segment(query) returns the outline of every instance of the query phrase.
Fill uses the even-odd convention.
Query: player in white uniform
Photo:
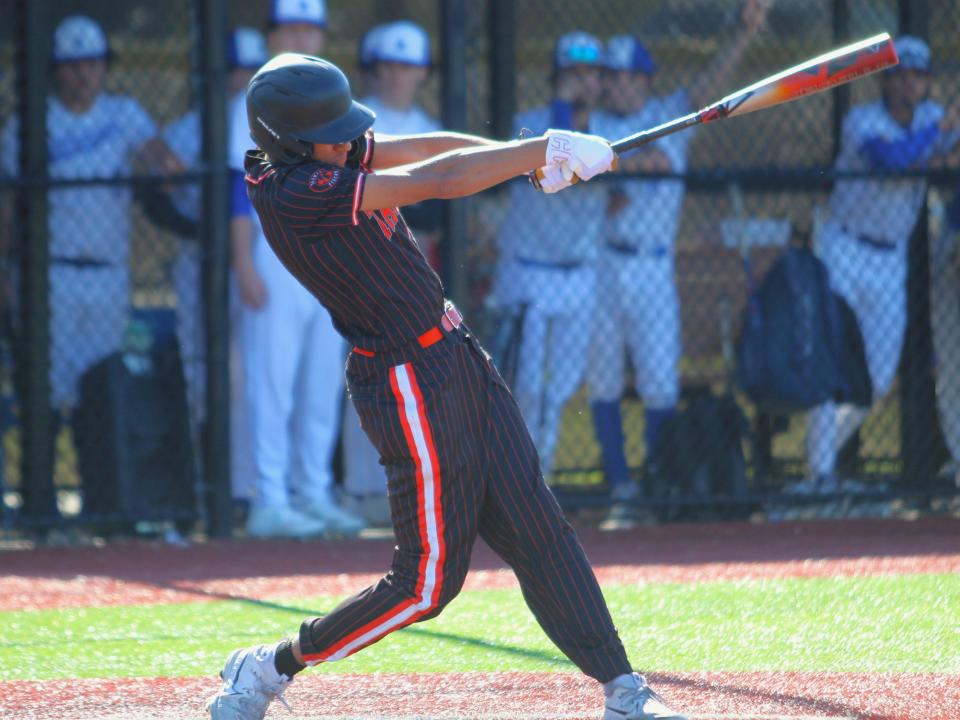
[[[862,334],[875,402],[888,392],[895,376],[906,326],[907,244],[925,199],[926,181],[920,177],[908,178],[855,178],[838,180],[830,197],[829,214],[818,237],[819,254],[828,268],[833,289],[843,297],[856,314]],[[953,105],[947,114],[941,105],[928,99],[931,65],[929,48],[922,39],[904,35],[894,42],[901,63],[882,75],[882,99],[852,108],[844,120],[841,147],[835,166],[840,171],[905,171],[926,168],[933,156],[951,150],[960,128],[960,105]],[[822,491],[836,490],[838,486],[834,472],[837,450],[864,420],[869,409],[828,402],[808,412],[808,461],[815,484]]]
[[[936,366],[936,395],[940,425],[951,459],[941,472],[950,476],[960,485],[960,191],[956,191],[952,200],[946,209],[943,226],[933,239],[930,254],[930,295],[932,336]]]
[[[87,369],[119,349],[128,314],[130,297],[130,246],[132,190],[128,185],[88,185],[51,189],[49,197],[51,400],[56,411],[77,404],[79,378]],[[54,31],[52,60],[55,94],[48,98],[47,122],[50,177],[59,180],[129,177],[133,163],[141,163],[154,172],[171,173],[182,171],[182,166],[159,137],[154,122],[135,98],[105,93],[103,87],[111,53],[102,27],[87,16],[74,15],[64,18]],[[19,119],[14,115],[2,129],[2,169],[11,176],[18,175]]]
[[[431,63],[430,39],[423,28],[411,21],[396,21],[371,28],[361,41],[360,64],[366,68],[373,93],[360,101],[376,113],[378,132],[391,135],[411,135],[439,131],[441,126],[416,103],[416,96],[427,76]],[[347,402],[344,409],[342,434],[343,442],[344,488],[366,519],[380,523],[389,522],[389,509],[386,499],[386,473],[379,460],[379,455],[361,426],[353,403]],[[415,206],[404,210],[421,246],[432,233],[416,222],[422,217]]]
[[[186,384],[194,442],[199,440],[200,427],[206,416],[205,407],[205,351],[203,305],[201,298],[201,273],[203,250],[199,238],[193,236],[181,238],[173,269],[173,283],[177,298],[177,332]],[[242,400],[243,389],[242,356],[238,332],[231,332],[230,347],[230,386],[232,395],[237,399],[231,407],[231,484],[234,498],[247,501],[252,497],[254,487],[245,404]],[[243,95],[250,77],[268,58],[263,34],[253,28],[239,27],[231,33],[228,51],[228,97],[231,102],[239,95]],[[193,108],[163,129],[163,138],[186,167],[197,167],[202,163],[201,152],[202,128],[199,108]],[[170,191],[170,197],[177,211],[184,217],[193,221],[199,221],[201,209],[201,186],[197,183],[175,185]],[[235,287],[231,287],[231,328],[238,328],[240,307]],[[248,211],[245,203],[241,211]]]
[[[327,531],[344,534],[357,533],[365,523],[339,507],[333,493],[332,457],[338,430],[345,348],[342,338],[335,331],[329,314],[283,266],[268,245],[254,213],[248,207],[245,213],[235,211],[231,226],[234,265],[242,304],[242,337],[246,393],[257,492],[247,521],[248,534],[261,537],[308,536]],[[270,54],[292,51],[319,56],[325,42],[326,10],[323,0],[272,0],[267,43]],[[228,161],[235,178],[237,207],[246,196],[242,183],[244,153],[252,147],[244,98],[239,96],[231,106],[230,151]]]
[[[544,475],[551,470],[563,407],[582,382],[587,361],[593,317],[595,272],[594,266],[607,197],[606,185],[600,182],[582,185],[561,197],[536,191],[526,180],[517,180],[510,186],[510,207],[498,233],[499,267],[494,289],[494,301],[502,308],[511,309],[521,317],[516,372],[512,388],[540,456]],[[602,47],[596,38],[584,32],[571,32],[560,37],[554,51],[553,100],[549,105],[522,112],[515,119],[515,132],[526,129],[537,135],[551,128],[590,131],[590,114],[601,92],[600,67]]]
[[[626,349],[633,363],[637,390],[645,405],[645,444],[647,457],[654,451],[664,423],[674,414],[679,392],[678,367],[681,351],[680,312],[674,273],[674,251],[684,193],[683,181],[625,179],[612,186],[598,264],[597,301],[592,347],[587,374],[596,437],[601,448],[605,475],[613,500],[630,500],[639,494],[639,486],[631,479],[625,454],[620,401],[624,388]],[[626,34],[609,39],[604,58],[605,109],[594,114],[592,132],[612,140],[664,123],[708,104],[766,20],[767,5],[759,0],[749,0],[743,5],[741,29],[691,85],[664,97],[649,95],[656,67],[653,58],[639,39]],[[623,171],[653,173],[684,173],[687,166],[687,152],[693,133],[689,131],[668,136],[623,158],[620,167]]]

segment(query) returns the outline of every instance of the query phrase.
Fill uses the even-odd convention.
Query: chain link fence
[[[620,172],[551,197],[539,194],[522,181],[471,202],[472,240],[482,261],[469,264],[472,313],[483,313],[485,338],[508,375],[555,488],[569,502],[624,500],[657,510],[658,518],[681,517],[689,505],[698,517],[720,508],[740,516],[762,508],[783,517],[783,507],[837,500],[824,513],[848,507],[849,500],[955,491],[956,453],[951,338],[960,336],[957,323],[956,248],[948,202],[956,182],[956,51],[945,28],[955,27],[960,11],[954,3],[763,2],[678,2],[567,4],[524,2],[511,6],[516,32],[515,112],[511,132],[567,126],[616,139],[689,113],[761,78],[846,43],[884,31],[927,37],[932,58],[929,68],[913,59],[923,46],[905,44],[905,72],[891,72],[763,112],[671,136],[622,159]]]
[[[882,31],[925,38],[931,54],[928,74],[921,44],[908,47],[918,65],[755,114],[673,135],[622,158],[617,172],[553,196],[537,192],[523,179],[466,200],[404,211],[431,261],[511,383],[552,485],[569,505],[620,501],[668,519],[725,507],[738,514],[830,499],[954,494],[960,448],[960,310],[956,149],[958,52],[951,33],[960,21],[958,4],[862,0],[517,2],[330,0],[322,53],[350,75],[356,95],[372,103],[409,102],[421,109],[415,129],[381,111],[381,132],[419,132],[442,127],[502,138],[564,126],[616,139],[698,109],[740,87],[837,46]],[[227,169],[202,143],[213,91],[203,45],[213,22],[229,41],[238,27],[269,35],[270,3],[65,1],[32,6],[6,1],[0,80],[0,187],[5,287],[0,339],[0,420],[4,525],[16,527],[82,522],[126,529],[141,521],[209,522],[210,495],[251,496],[241,350],[226,343],[238,333],[241,293],[234,287],[218,296],[214,279],[227,273],[208,228],[229,218],[213,215],[211,178]],[[382,71],[365,62],[362,42],[372,28],[403,20],[416,22],[429,37],[431,65],[404,85],[403,97],[386,98]],[[383,475],[347,404],[334,466],[339,485],[367,492]],[[252,71],[224,47],[226,98],[232,104]],[[231,453],[232,490],[210,460]],[[230,388],[230,400],[210,404],[211,384]],[[226,297],[221,328],[207,298]],[[210,428],[231,426],[232,452]]]

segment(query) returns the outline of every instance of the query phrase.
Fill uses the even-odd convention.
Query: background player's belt
[[[447,306],[443,314],[440,319],[439,324],[431,328],[422,334],[417,338],[417,342],[421,347],[425,349],[435,344],[444,338],[444,332],[450,333],[461,326],[462,322],[462,317],[458,310],[452,304]],[[354,352],[365,357],[375,357],[377,353],[371,350],[367,350],[359,347],[354,347]]]
[[[608,240],[605,244],[606,248],[615,253],[627,256],[637,256],[641,254],[652,257],[664,257],[667,253],[667,248],[664,246],[656,246],[648,250],[641,251],[638,247],[622,242],[614,240]]]
[[[866,234],[860,234],[853,232],[844,225],[840,225],[843,232],[854,237],[859,242],[872,248],[883,251],[892,251],[896,249],[896,243],[882,240]]]
[[[583,262],[579,260],[565,261],[544,261],[531,258],[517,256],[516,261],[522,265],[547,269],[573,270],[582,266]]]
[[[51,264],[56,264],[65,265],[78,268],[104,268],[114,266],[114,263],[107,261],[90,258],[80,257],[74,257],[54,256],[50,258]]]

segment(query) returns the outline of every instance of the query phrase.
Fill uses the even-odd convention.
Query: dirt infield
[[[198,601],[240,597],[267,599],[354,592],[377,579],[389,566],[394,542],[385,539],[329,542],[214,541],[185,548],[145,542],[117,542],[102,548],[44,548],[0,554],[0,610]],[[960,518],[930,518],[914,522],[875,520],[766,524],[671,525],[610,532],[583,530],[579,535],[602,583],[624,584],[808,576],[853,576],[887,574],[960,572]],[[511,572],[484,544],[478,542],[465,588],[509,587],[516,583]]]
[[[499,673],[407,675],[324,675],[322,670],[298,678],[286,694],[295,714],[290,715],[280,706],[273,707],[267,717],[295,720],[343,720],[347,718],[519,720],[594,720],[600,715],[601,695],[595,682],[573,673]],[[691,718],[778,720],[857,718],[877,720],[954,720],[960,717],[960,684],[955,676],[924,674],[890,676],[853,674],[787,673],[680,673],[651,675],[649,679],[673,705],[690,713]],[[132,720],[176,720],[201,717],[201,703],[217,686],[212,678],[161,679],[134,680],[83,680],[0,683],[0,714],[20,720]]]

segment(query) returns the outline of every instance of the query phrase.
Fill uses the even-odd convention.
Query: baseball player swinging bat
[[[733,93],[701,110],[612,142],[611,148],[618,155],[678,131],[697,125],[744,114],[786,103],[801,97],[842,85],[856,79],[893,66],[899,62],[889,33],[882,33],[861,41],[842,47],[780,72]],[[544,176],[539,168],[531,179],[535,187],[540,188],[539,179]],[[574,174],[573,183],[579,179]]]

